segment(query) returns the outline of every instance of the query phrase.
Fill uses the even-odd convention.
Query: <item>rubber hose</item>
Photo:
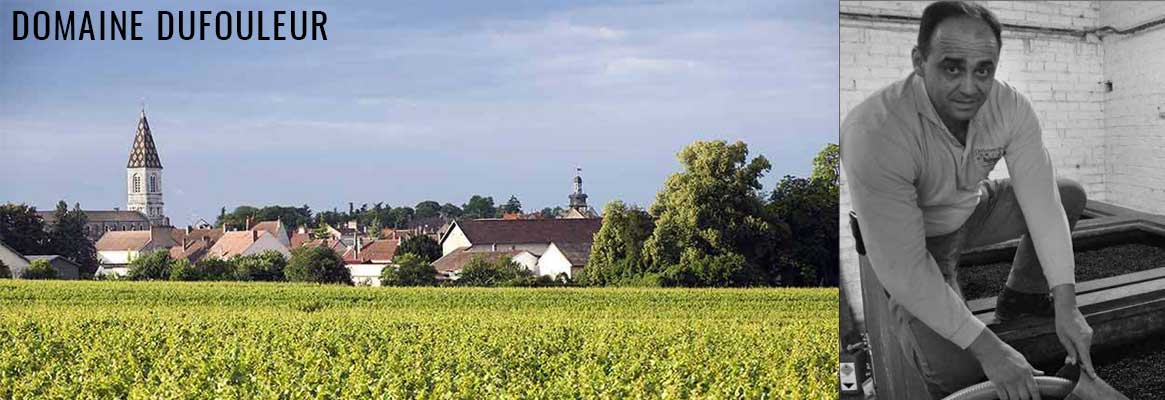
[[[1052,396],[1058,398],[1066,397],[1072,390],[1076,383],[1063,378],[1056,377],[1040,376],[1035,378],[1036,383],[1041,396]],[[997,400],[998,398],[994,384],[988,381],[973,385],[947,396],[942,400]]]

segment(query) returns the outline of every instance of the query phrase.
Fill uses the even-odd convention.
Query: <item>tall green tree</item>
[[[816,155],[813,161],[813,170],[809,179],[824,185],[832,190],[831,194],[833,198],[837,198],[839,194],[840,160],[840,149],[838,145],[829,143]]]
[[[770,195],[768,207],[769,212],[788,226],[795,240],[790,241],[788,252],[781,275],[782,284],[791,286],[812,285],[834,286],[838,284],[839,254],[838,245],[839,217],[837,168],[837,146],[829,143],[815,159],[813,176],[807,179],[790,176],[784,177]]]
[[[484,197],[477,195],[473,195],[466,204],[462,205],[462,217],[468,219],[491,218],[495,218],[499,214],[492,197]]]
[[[522,213],[522,206],[520,201],[515,195],[511,195],[507,203],[501,206],[500,211],[504,213]]]
[[[603,208],[602,226],[596,234],[586,266],[576,279],[581,283],[587,285],[610,285],[633,278],[648,272],[647,261],[643,254],[644,243],[654,230],[653,218],[644,210],[636,206],[629,206],[616,199],[606,204]]]
[[[441,215],[446,218],[459,218],[463,215],[463,210],[459,207],[450,203],[446,203],[441,206]]]
[[[557,206],[552,208],[548,207],[543,208],[540,212],[540,215],[542,218],[551,219],[558,217],[565,210],[561,207]]]
[[[414,217],[419,219],[435,217],[440,215],[442,210],[441,204],[435,201],[428,200],[417,203],[414,207],[415,213]]]
[[[403,240],[394,253],[394,258],[408,254],[416,257],[426,263],[430,263],[441,257],[442,249],[440,244],[430,237],[426,235],[416,235]]]
[[[23,204],[8,203],[0,206],[0,240],[17,252],[31,255],[44,254],[49,242],[43,220],[36,212],[36,208]]]
[[[88,221],[87,217],[78,204],[74,205],[73,209],[69,210],[67,204],[61,200],[57,205],[55,212],[55,221],[49,230],[48,239],[48,253],[59,255],[71,260],[80,266],[80,272],[82,276],[91,276],[96,272],[98,265],[97,253],[93,242],[86,236],[85,229]]]
[[[749,159],[747,145],[741,142],[730,144],[723,141],[698,141],[682,149],[678,156],[684,170],[670,176],[649,211],[656,219],[653,233],[645,242],[645,252],[650,269],[660,272],[680,263],[685,251],[695,252],[686,258],[694,262],[705,257],[740,255],[745,262],[743,275],[749,277],[747,282],[733,282],[734,285],[768,284],[778,270],[779,244],[785,240],[784,229],[766,213],[765,204],[759,193],[762,175],[772,167],[762,155]],[[704,282],[704,285],[719,285],[721,282]]]

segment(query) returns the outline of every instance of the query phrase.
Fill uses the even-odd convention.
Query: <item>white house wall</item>
[[[468,247],[472,245],[458,224],[454,226],[442,243],[442,256],[446,255],[461,247]]]
[[[566,273],[568,277],[571,276],[571,263],[553,242],[547,249],[545,253],[539,258],[538,265],[538,270],[540,275],[555,277],[562,273]]]

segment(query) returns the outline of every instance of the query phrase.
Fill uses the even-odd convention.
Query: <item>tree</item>
[[[242,281],[283,281],[287,261],[281,253],[273,250],[269,250],[258,254],[254,254],[238,256],[230,261],[234,266],[234,271],[235,279]]]
[[[829,143],[817,154],[813,161],[814,167],[810,177],[813,181],[820,182],[828,187],[832,189],[831,196],[836,199],[839,194],[840,156],[840,150],[838,145]]]
[[[540,212],[540,216],[543,218],[550,219],[556,218],[560,215],[565,211],[562,207],[558,206],[553,208],[547,207],[543,208]]]
[[[497,209],[494,204],[492,197],[484,197],[477,195],[473,195],[467,203],[462,206],[462,217],[469,219],[488,218],[493,218],[497,216]]]
[[[644,243],[654,230],[653,220],[647,212],[636,206],[629,206],[620,201],[616,200],[608,203],[603,207],[602,225],[595,236],[587,264],[578,277],[579,282],[586,285],[609,285],[647,272],[647,264],[643,252]]]
[[[48,239],[42,218],[37,214],[35,208],[22,204],[7,203],[0,207],[0,240],[20,254],[44,254],[48,243]]]
[[[709,255],[693,249],[685,249],[679,263],[668,267],[660,276],[660,286],[700,287],[705,286],[723,287],[746,286],[753,283],[750,267],[745,259],[739,254],[734,253],[717,255]]]
[[[834,286],[838,284],[839,255],[838,244],[839,223],[838,196],[838,181],[836,175],[830,175],[830,171],[836,171],[836,145],[830,144],[815,159],[814,178],[809,179],[786,176],[780,181],[770,196],[767,207],[771,215],[787,224],[794,239],[790,244],[790,249],[781,272],[782,285],[819,285]]]
[[[450,203],[446,203],[441,206],[441,215],[446,218],[457,218],[462,217],[463,211],[460,207]]]
[[[381,284],[384,286],[433,286],[437,284],[436,276],[437,272],[435,268],[428,262],[413,254],[407,253],[398,257],[394,257],[395,268],[390,265],[383,268],[381,275]]]
[[[414,255],[426,263],[430,263],[441,257],[442,253],[442,248],[435,240],[426,235],[416,235],[403,240],[394,253],[394,258],[402,255],[409,254]]]
[[[81,267],[79,272],[84,276],[92,276],[96,271],[98,266],[97,253],[93,242],[89,240],[85,232],[88,219],[77,203],[70,212],[65,201],[60,201],[57,205],[55,213],[55,222],[48,231],[48,253],[62,256],[76,263]]]
[[[131,280],[166,280],[170,278],[170,265],[172,261],[167,250],[161,249],[141,254],[130,262],[128,270],[127,278]]]
[[[0,261],[0,279],[8,279],[12,278],[12,273],[10,268],[1,260]]]
[[[519,214],[522,212],[522,206],[520,201],[515,195],[511,195],[507,203],[501,206],[500,211],[504,213]]]
[[[292,256],[284,271],[287,280],[295,282],[337,283],[351,285],[351,277],[340,256],[330,249],[325,247],[301,247],[292,250]]]
[[[645,241],[644,249],[649,271],[660,272],[680,263],[685,251],[695,252],[687,256],[689,266],[712,265],[695,262],[707,257],[740,255],[744,260],[745,275],[750,280],[739,284],[768,284],[777,269],[778,244],[785,240],[784,228],[767,214],[759,193],[761,176],[772,167],[762,155],[749,160],[747,146],[740,141],[730,145],[723,141],[698,141],[682,149],[678,156],[684,170],[670,176],[649,211],[656,219],[652,235]]]
[[[38,280],[58,279],[57,271],[52,267],[48,260],[40,259],[31,262],[29,267],[22,273],[21,279]]]
[[[441,215],[442,209],[441,205],[435,201],[428,200],[426,201],[422,201],[414,206],[415,213],[414,217],[419,219],[435,217]]]
[[[457,283],[464,286],[513,286],[521,282],[528,273],[524,268],[507,257],[501,256],[493,260],[475,255],[463,268]]]

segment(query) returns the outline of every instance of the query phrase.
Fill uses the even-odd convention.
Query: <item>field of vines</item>
[[[837,399],[838,297],[837,289],[566,289],[380,288],[257,283],[101,282],[0,280],[0,398],[260,398],[264,399],[465,398],[714,398]]]

